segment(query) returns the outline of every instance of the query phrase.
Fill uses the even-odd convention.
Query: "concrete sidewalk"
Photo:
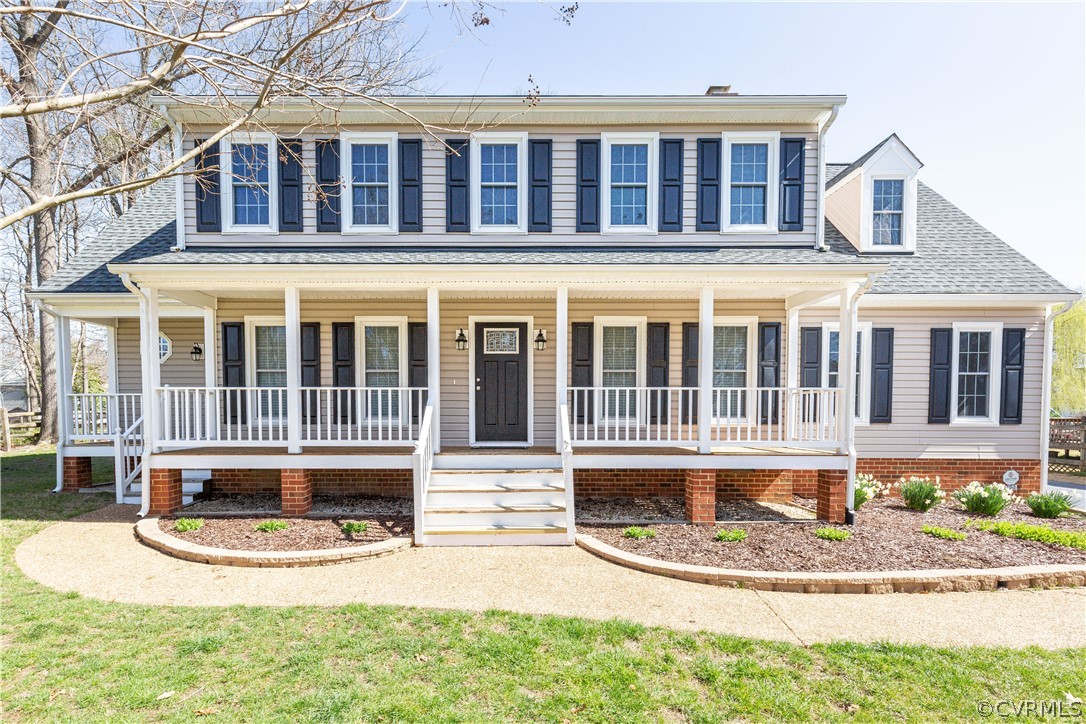
[[[237,568],[182,562],[137,543],[133,534],[135,506],[109,506],[86,516],[54,525],[22,543],[16,550],[16,562],[29,577],[49,587],[110,601],[180,606],[381,604],[481,611],[489,609],[601,619],[617,618],[652,626],[706,631],[802,644],[840,640],[944,645],[1086,647],[1086,589],[943,594],[837,595],[772,593],[714,587],[646,574],[610,564],[575,547],[416,548],[384,558],[322,567],[286,569]]]

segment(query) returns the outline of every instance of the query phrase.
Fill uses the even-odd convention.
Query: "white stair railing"
[[[414,519],[414,539],[416,545],[422,545],[424,530],[425,508],[434,457],[433,436],[433,419],[434,415],[432,405],[426,404],[420,425],[419,437],[412,455],[413,469]]]
[[[143,439],[143,420],[140,416],[126,429],[117,428],[114,437],[115,470],[116,488],[116,503],[123,503],[125,495],[132,483],[139,478],[142,472],[144,446]]]
[[[565,500],[567,539],[570,544],[575,543],[575,503],[573,479],[573,451],[571,439],[570,418],[569,404],[561,404],[559,411],[560,428],[559,430],[562,467],[565,490]]]

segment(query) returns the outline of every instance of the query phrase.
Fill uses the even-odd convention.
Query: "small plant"
[[[960,503],[969,512],[981,515],[992,516],[997,515],[1015,500],[1015,497],[1007,487],[1001,483],[993,483],[985,485],[977,481],[974,481],[952,493],[952,497]]]
[[[289,524],[282,520],[272,519],[263,521],[254,526],[254,530],[262,532],[273,532],[285,530],[289,528]]]
[[[204,520],[199,518],[179,518],[175,521],[174,530],[181,533],[196,531],[202,528],[204,524]]]
[[[981,530],[990,532],[1001,536],[1063,546],[1082,550],[1086,550],[1086,532],[1076,532],[1055,530],[1047,526],[999,521],[969,520],[965,525]]]
[[[941,488],[938,476],[933,483],[929,478],[921,478],[913,476],[907,479],[903,478],[894,485],[900,490],[904,504],[907,508],[923,512],[927,512],[942,502],[945,497],[945,493]]]
[[[657,531],[636,526],[631,526],[624,529],[623,534],[624,537],[637,540],[652,539],[656,537],[656,532]]]
[[[967,534],[947,528],[926,525],[920,530],[925,534],[941,539],[957,541],[962,541],[968,538]]]
[[[1033,494],[1025,500],[1034,515],[1041,518],[1054,519],[1067,512],[1071,509],[1073,501],[1071,496],[1062,492],[1051,492],[1042,494]]]
[[[872,476],[864,474],[858,474],[854,480],[854,494],[853,509],[858,510],[867,502],[874,498],[889,492],[890,486],[884,485]]]
[[[820,539],[839,542],[847,540],[850,536],[850,532],[845,530],[836,528],[825,527],[815,530],[815,536]]]
[[[734,529],[721,529],[716,532],[714,536],[714,540],[720,542],[742,542],[747,538],[748,532],[743,529],[738,528]]]
[[[344,523],[341,527],[342,532],[348,535],[365,533],[368,529],[368,522],[364,521],[349,521]]]

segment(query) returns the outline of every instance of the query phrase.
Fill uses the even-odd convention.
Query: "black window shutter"
[[[245,325],[240,322],[223,322],[221,326],[222,344],[223,386],[229,388],[245,387]],[[223,401],[223,416],[230,423],[244,423],[246,418],[244,395],[228,393]]]
[[[647,388],[667,388],[669,384],[669,357],[670,323],[648,323],[647,328]],[[650,390],[649,394],[649,414],[651,422],[663,422],[667,420],[668,404],[667,392],[656,393]]]
[[[428,344],[427,323],[421,322],[408,322],[408,379],[407,383],[409,387],[428,388]],[[415,406],[412,413],[412,422],[417,422],[420,418],[422,411]],[[425,406],[428,395],[428,391],[422,394],[420,407]]]
[[[340,186],[340,139],[318,139],[315,146],[316,154],[317,208],[317,232],[339,232],[341,228],[341,202],[342,190]]]
[[[699,388],[699,354],[700,348],[699,327],[698,323],[683,323],[682,330],[682,386],[688,388]],[[689,401],[684,399],[683,404],[682,422],[689,423],[697,421],[697,411],[698,397],[696,393]]]
[[[301,380],[301,387],[321,387],[320,370],[320,322],[306,322],[300,324]],[[312,419],[318,414],[319,406],[318,391],[312,390],[303,393],[303,411],[305,419]]]
[[[552,142],[548,139],[529,141],[528,198],[528,230],[532,232],[552,232],[552,213],[551,209],[552,191]]]
[[[398,143],[399,155],[399,231],[408,232],[423,232],[422,165],[422,139],[402,139]]]
[[[780,143],[780,208],[779,231],[803,231],[803,222],[805,158],[805,138],[781,138]]]
[[[1025,344],[1025,328],[1005,328],[1003,332],[1000,424],[1022,424],[1023,381]]]
[[[465,140],[446,140],[447,149],[446,154],[446,220],[447,232],[470,232],[469,142]]]
[[[871,400],[870,423],[892,423],[893,358],[894,328],[874,328],[872,332],[871,383]]]
[[[332,323],[332,386],[339,388],[352,388],[356,386],[355,373],[355,324],[349,323]],[[355,419],[354,408],[354,396],[347,391],[337,394],[336,405],[338,418],[342,422],[350,422]]]
[[[759,355],[758,386],[771,388],[780,387],[781,322],[768,322],[758,324],[759,340]],[[761,423],[769,422],[776,423],[778,418],[777,411],[780,392],[773,391],[764,391],[759,393],[761,408]]]
[[[697,139],[697,214],[696,231],[720,231],[722,170],[722,139],[718,138]]]
[[[279,184],[279,223],[278,227],[280,231],[299,232],[303,231],[303,179],[301,159],[303,147],[302,140],[278,140]]]
[[[799,383],[802,388],[817,388],[822,386],[821,364],[822,350],[822,331],[820,327],[805,327],[800,329],[800,356]]]
[[[593,322],[572,322],[571,327],[571,387],[593,387]],[[591,391],[583,398],[578,400],[577,423],[592,419],[592,407],[593,401]]]
[[[683,227],[683,139],[660,139],[660,183],[659,218],[658,229],[662,232],[681,232]]]
[[[196,231],[201,232],[220,232],[222,228],[221,213],[221,200],[219,166],[219,143],[215,142],[196,157],[195,193],[196,213]],[[204,141],[197,140],[196,146]]]
[[[576,231],[581,232],[600,232],[600,140],[581,139],[577,141],[577,190],[576,194],[577,212]]]
[[[952,342],[953,330],[949,328],[932,328],[931,332],[929,390],[929,406],[928,423],[948,424],[950,420],[952,360],[953,343]]]

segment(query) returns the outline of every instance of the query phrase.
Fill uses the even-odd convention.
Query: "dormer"
[[[896,134],[892,134],[843,170],[827,184],[825,206],[826,218],[862,253],[912,253],[916,249],[917,175],[923,164]]]

